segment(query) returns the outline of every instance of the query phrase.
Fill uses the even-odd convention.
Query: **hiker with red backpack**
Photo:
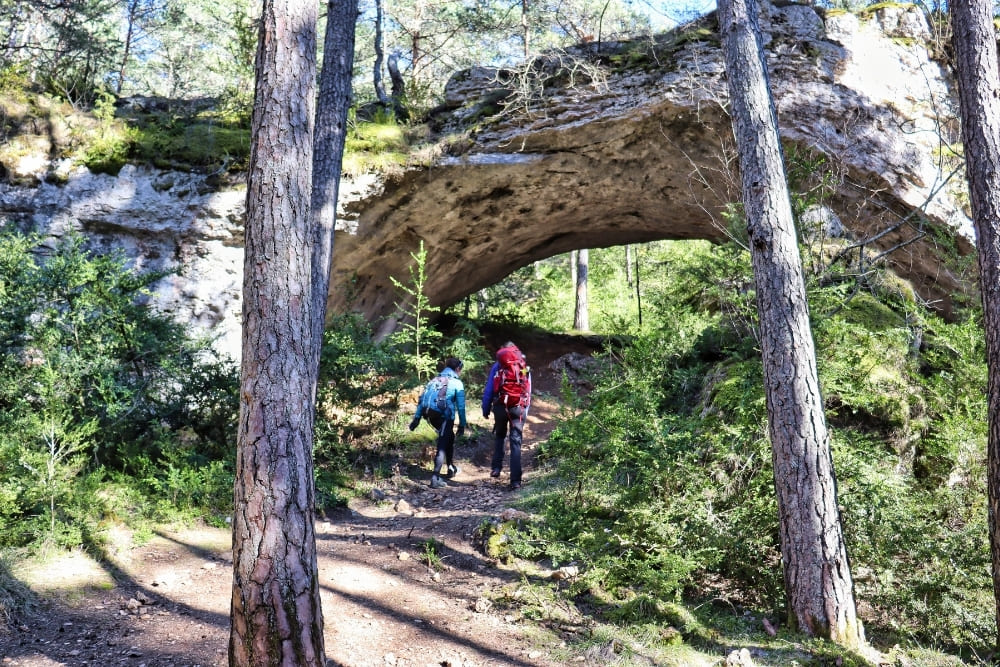
[[[409,426],[410,431],[415,430],[422,418],[426,419],[437,432],[437,451],[430,486],[435,489],[447,487],[447,483],[440,476],[441,469],[447,462],[447,474],[451,479],[461,471],[454,463],[454,447],[456,436],[460,438],[464,435],[467,424],[466,418],[464,385],[459,376],[463,365],[463,361],[451,356],[446,360],[444,369],[439,375],[428,382],[418,402],[415,415]],[[456,415],[459,421],[457,435],[453,430]]]
[[[510,478],[509,489],[513,491],[522,487],[521,449],[524,424],[530,404],[531,390],[530,369],[523,354],[514,343],[507,341],[497,352],[496,361],[491,368],[485,385],[482,403],[482,412],[485,419],[492,413],[494,418],[494,451],[492,459],[490,476],[497,479],[501,474],[504,457],[504,444],[509,432],[510,456]]]

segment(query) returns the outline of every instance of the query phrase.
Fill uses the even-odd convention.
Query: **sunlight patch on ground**
[[[46,558],[34,558],[20,563],[13,571],[14,575],[37,593],[55,594],[65,599],[67,603],[72,603],[75,596],[89,590],[111,590],[114,586],[114,581],[110,574],[92,558],[81,551],[75,551]]]

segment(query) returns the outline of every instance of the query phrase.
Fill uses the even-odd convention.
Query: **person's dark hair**
[[[501,347],[501,349],[506,348],[515,347],[515,344],[511,341],[506,341]]]
[[[450,357],[445,361],[445,366],[455,371],[459,371],[463,366],[463,362],[459,359],[454,357]]]

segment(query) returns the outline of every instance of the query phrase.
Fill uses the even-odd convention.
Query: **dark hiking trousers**
[[[440,413],[430,409],[425,415],[427,419],[437,432],[437,450],[433,475],[438,476],[445,463],[449,466],[453,465],[455,438],[454,428],[454,419],[444,419]]]
[[[491,467],[493,471],[502,471],[504,456],[504,443],[509,431],[510,461],[510,481],[512,485],[521,483],[522,479],[521,452],[524,420],[525,416],[523,406],[517,405],[508,408],[498,401],[493,404],[494,428],[495,441]]]

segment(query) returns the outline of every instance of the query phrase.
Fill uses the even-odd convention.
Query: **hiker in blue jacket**
[[[441,468],[447,463],[447,475],[452,478],[461,471],[454,463],[454,449],[456,434],[453,430],[456,415],[459,421],[457,437],[463,437],[467,423],[466,417],[464,384],[459,377],[463,365],[462,361],[452,356],[446,360],[444,369],[439,376],[429,382],[419,400],[415,415],[409,426],[411,432],[418,426],[422,418],[426,418],[437,433],[437,451],[430,486],[435,489],[447,487],[447,483],[440,476]]]
[[[492,413],[494,420],[494,450],[491,463],[491,478],[499,478],[502,470],[505,451],[504,446],[509,434],[510,456],[510,473],[509,490],[514,491],[522,487],[521,449],[523,437],[523,428],[528,412],[531,394],[531,376],[525,357],[513,342],[507,341],[497,352],[497,360],[491,368],[485,385],[482,403],[482,413],[485,419]]]

